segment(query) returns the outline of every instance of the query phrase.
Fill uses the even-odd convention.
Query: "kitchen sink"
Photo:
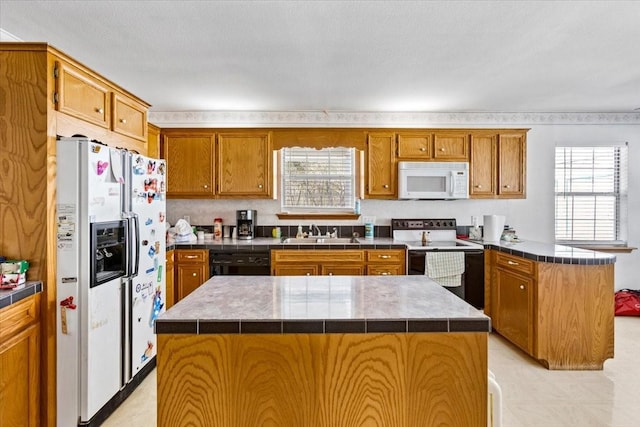
[[[358,244],[360,243],[357,239],[353,238],[336,238],[314,237],[308,238],[286,238],[282,240],[282,244]]]

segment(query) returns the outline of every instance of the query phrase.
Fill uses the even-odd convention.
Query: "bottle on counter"
[[[302,238],[304,237],[303,232],[302,226],[300,225],[299,224],[296,236],[296,238]]]
[[[222,239],[223,233],[223,222],[222,218],[215,218],[214,223],[213,231],[214,237],[215,240],[219,240]]]
[[[358,215],[362,214],[361,213],[361,202],[359,198],[356,198],[355,202],[354,213]]]

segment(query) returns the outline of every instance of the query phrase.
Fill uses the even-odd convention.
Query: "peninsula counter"
[[[158,337],[158,426],[199,426],[203,425],[246,426],[424,426],[441,425],[467,427],[487,425],[487,338],[491,327],[489,318],[445,289],[423,276],[288,276],[215,276],[155,320]]]

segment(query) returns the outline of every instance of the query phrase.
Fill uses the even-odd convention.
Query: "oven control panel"
[[[392,231],[395,230],[456,230],[456,219],[391,219],[391,225]]]

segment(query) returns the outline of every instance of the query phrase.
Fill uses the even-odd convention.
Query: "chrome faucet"
[[[316,236],[320,236],[322,235],[319,228],[314,224],[311,224],[310,229],[310,235],[314,235],[315,234]]]

